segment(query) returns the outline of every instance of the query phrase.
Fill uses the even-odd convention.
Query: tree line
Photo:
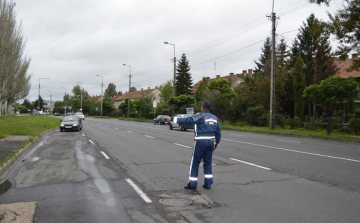
[[[15,3],[4,0],[0,0],[0,73],[0,114],[11,114],[12,112],[13,105],[17,100],[25,98],[28,94],[30,89],[30,81],[31,75],[27,72],[30,64],[30,58],[23,55],[25,45],[22,30],[21,23],[17,27],[16,20],[16,14],[14,10]]]

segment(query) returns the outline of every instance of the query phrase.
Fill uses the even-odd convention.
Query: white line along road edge
[[[107,159],[111,159],[109,157],[105,152],[101,151],[102,155]]]
[[[272,170],[269,168],[265,167],[251,163],[247,162],[232,158],[229,158],[232,160],[246,164],[260,168],[268,170]]]
[[[184,145],[176,143],[173,143],[176,145],[188,148],[193,148],[185,145]]]
[[[126,180],[134,189],[139,195],[146,203],[152,203],[152,202],[148,196],[131,180],[132,179],[126,178]]]

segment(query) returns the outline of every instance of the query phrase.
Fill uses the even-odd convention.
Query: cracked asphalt
[[[214,184],[211,190],[206,190],[201,187],[204,177],[200,167],[198,189],[194,196],[205,197],[211,204],[196,205],[178,208],[165,207],[157,201],[171,192],[176,197],[186,197],[187,192],[182,188],[188,182],[188,171],[194,143],[192,131],[170,131],[168,127],[147,123],[129,122],[116,120],[87,118],[82,132],[54,132],[43,137],[37,146],[32,149],[22,158],[27,161],[17,163],[2,179],[9,179],[13,186],[0,197],[0,204],[20,202],[38,202],[33,222],[220,222],[357,222],[360,217],[360,179],[359,175],[360,159],[359,144],[335,142],[322,140],[226,131],[222,131],[222,140],[213,157]],[[151,199],[153,203],[146,203],[125,180],[131,178]],[[106,159],[101,152],[107,153],[111,159]]]

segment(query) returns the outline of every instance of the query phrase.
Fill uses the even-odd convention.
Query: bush
[[[285,120],[285,126],[286,126],[290,129],[295,129],[295,125],[294,120],[289,117]]]
[[[285,115],[279,114],[275,114],[275,124],[281,127],[282,128],[284,128],[286,123],[286,119]]]
[[[259,126],[261,121],[261,123],[262,125],[264,121],[262,116],[267,113],[266,112],[264,108],[260,105],[259,106],[251,107],[248,108],[246,114],[246,120],[250,125],[255,126]]]
[[[311,130],[317,130],[315,129],[319,128],[323,127],[323,123],[316,119],[312,118],[311,118],[310,122],[306,122],[304,127],[306,128],[304,129]]]
[[[269,126],[270,114],[263,114],[259,119],[259,126]]]
[[[336,117],[331,117],[331,129],[334,130],[340,130],[340,129],[342,126],[342,119],[343,121],[342,117],[338,116]]]
[[[359,135],[360,133],[360,118],[356,118],[356,116],[352,115],[350,116],[349,114],[350,118],[349,123],[349,128],[353,131],[354,131],[356,135]]]
[[[352,133],[352,129],[350,127],[346,126],[342,126],[340,129],[340,132],[351,134]]]

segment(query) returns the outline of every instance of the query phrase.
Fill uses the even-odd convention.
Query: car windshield
[[[64,122],[75,121],[78,119],[74,116],[65,116],[63,120]]]

